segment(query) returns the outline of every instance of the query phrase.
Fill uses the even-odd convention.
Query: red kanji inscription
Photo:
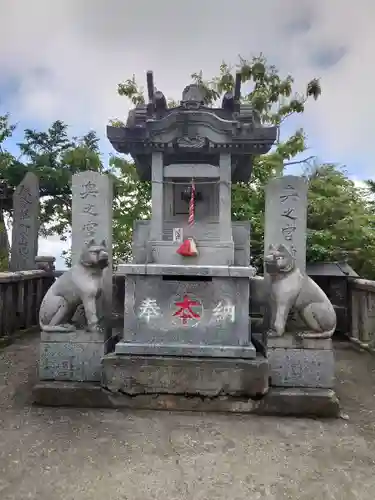
[[[178,317],[182,320],[182,324],[185,325],[187,324],[188,320],[193,319],[200,320],[200,315],[192,310],[192,307],[201,307],[201,303],[199,301],[188,299],[190,298],[185,294],[182,301],[175,302],[175,306],[179,308],[173,315]]]

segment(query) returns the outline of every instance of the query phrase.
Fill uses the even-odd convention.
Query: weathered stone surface
[[[40,352],[39,375],[40,380],[73,381],[100,381],[101,377],[101,359],[108,352],[108,348],[104,333],[89,333],[82,330],[78,330],[70,333],[48,333],[42,332],[41,337]]]
[[[100,313],[97,306],[97,298],[102,296],[103,288],[103,279],[104,271],[108,265],[108,252],[104,242],[100,246],[92,242],[82,250],[80,260],[60,276],[52,285],[44,296],[39,311],[39,322],[42,329],[47,332],[55,332],[62,333],[75,330],[77,322],[82,329],[86,327],[90,331],[95,331],[100,326]]]
[[[114,406],[109,396],[108,391],[103,390],[100,385],[90,382],[68,382],[53,380],[55,381],[40,381],[33,387],[32,400],[34,404],[45,406],[65,407],[86,408],[113,408]]]
[[[125,293],[124,339],[116,346],[116,353],[129,354],[208,356],[255,358],[255,350],[251,343],[248,324],[249,278],[211,277],[201,280],[194,276],[181,280],[181,276],[172,274],[167,280],[165,276],[150,275],[128,276],[126,280]]]
[[[250,266],[250,224],[247,222],[232,221],[232,228],[234,248],[234,266]],[[150,221],[146,220],[140,220],[134,222],[133,237],[133,262],[139,264],[143,264],[147,262],[151,262],[152,258],[149,247]],[[218,227],[220,222],[207,221],[204,225],[197,223],[187,234],[183,227],[183,237],[190,234],[194,237],[197,232],[200,240],[199,248],[201,253],[202,249],[202,245],[206,245],[210,242],[213,243],[217,241],[219,232]],[[173,228],[176,227],[176,222],[164,221],[163,238],[165,242],[173,242]],[[168,191],[168,184],[164,187]],[[214,262],[212,259],[209,264]],[[202,235],[198,234],[202,231]]]
[[[332,350],[332,338],[324,339],[314,338],[316,339],[305,338],[298,336],[298,332],[294,333],[292,334],[286,333],[281,337],[270,337],[267,342],[268,348],[286,348],[303,349],[326,350]]]
[[[276,245],[285,244],[295,257],[296,261],[296,266],[303,272],[305,272],[306,266],[306,229],[307,207],[307,183],[302,177],[296,176],[284,176],[279,178],[271,179],[266,187],[265,210],[265,222],[264,251],[266,256],[268,249],[271,244]]]
[[[196,265],[206,265],[204,266],[215,265],[232,266],[234,263],[234,247],[233,242],[212,242],[202,241],[197,244],[197,247],[199,252],[198,256],[189,258],[189,264]],[[178,243],[167,241],[153,241],[149,243],[151,259],[151,262],[158,264],[167,264],[182,265],[185,258],[176,253],[179,246]]]
[[[300,318],[302,325],[299,320],[294,322],[293,329],[299,328],[304,330],[304,338],[331,338],[336,328],[337,319],[334,307],[323,290],[308,276],[300,271],[296,266],[295,258],[283,243],[277,246],[271,245],[266,253],[264,260],[264,269],[268,273],[264,281],[271,284],[264,289],[269,288],[267,314],[269,336],[281,336],[285,334],[288,317]]]
[[[35,257],[37,256],[38,248],[39,214],[39,179],[34,173],[28,172],[22,181],[17,187],[13,196],[13,216],[12,239],[11,257],[10,266],[10,271],[20,271],[36,269]]]
[[[51,273],[55,271],[55,264],[56,258],[53,256],[36,256],[35,258],[36,268],[39,269],[46,271]]]
[[[267,395],[263,399],[259,401],[253,413],[261,415],[273,415],[303,417],[338,418],[340,414],[340,403],[334,391],[329,389],[297,388],[286,389],[276,388],[271,388]]]
[[[103,296],[98,302],[98,307],[100,311],[100,315],[105,317],[108,323],[112,304],[112,210],[113,186],[111,178],[107,175],[88,170],[73,175],[72,180],[72,265],[76,264],[79,260],[83,248],[93,238],[98,245],[104,240],[108,250],[109,260],[109,265],[105,270],[103,274]]]
[[[192,265],[189,260],[189,263],[183,265],[167,264],[127,264],[119,263],[116,269],[116,276],[144,275],[155,276],[179,276],[183,274],[187,276],[212,277],[235,277],[250,278],[254,276],[256,271],[254,267],[214,265]]]
[[[260,356],[253,360],[247,360],[215,358],[193,358],[137,356],[129,356],[110,354],[103,358],[103,374],[102,385],[112,392],[121,392],[129,395],[144,394],[184,394],[205,396],[236,395],[258,396],[266,393],[268,389],[268,363],[266,359]]]
[[[270,366],[271,385],[277,387],[288,387],[333,388],[335,381],[335,365],[334,354],[332,350],[326,349],[298,348],[270,348],[268,343],[268,359]]]
[[[33,389],[33,402],[38,405],[62,407],[63,406],[83,408],[117,408],[153,410],[240,413],[273,416],[313,417],[324,418],[337,418],[340,414],[340,406],[339,401],[334,391],[321,389],[287,389],[271,388],[267,394],[260,400],[254,400],[249,398],[225,396],[209,397],[196,397],[168,394],[157,395],[153,394],[143,394],[132,396],[111,392],[102,388],[97,384],[87,383],[47,381],[36,384]]]
[[[74,265],[79,260],[82,249],[91,239],[95,239],[99,243],[104,240],[110,252],[112,248],[112,204],[113,188],[111,180],[109,176],[88,170],[73,175],[72,180],[72,263]]]
[[[125,354],[133,355],[160,356],[192,356],[205,358],[209,357],[220,358],[245,359],[254,359],[256,356],[256,350],[253,344],[245,346],[225,346],[210,344],[191,344],[178,342],[160,343],[138,342],[128,342],[120,340],[115,349],[116,353],[120,355]]]

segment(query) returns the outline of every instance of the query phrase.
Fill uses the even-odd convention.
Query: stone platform
[[[334,391],[322,389],[306,389],[292,388],[288,389],[272,388],[263,398],[256,400],[243,397],[220,396],[210,397],[196,397],[165,394],[161,395],[151,394],[141,394],[133,396],[110,392],[97,384],[86,382],[69,382],[47,381],[37,383],[33,389],[33,401],[36,405],[56,407],[105,408],[180,411],[203,412],[217,412],[247,414],[270,416],[284,416],[330,418],[337,418],[340,414],[340,405]]]
[[[267,359],[259,354],[254,360],[223,358],[211,358],[139,356],[118,355],[110,352],[102,360],[102,382],[52,381],[41,381],[33,388],[33,399],[36,404],[47,406],[66,406],[86,408],[121,408],[178,411],[223,412],[268,415],[327,417],[337,417],[340,412],[339,402],[332,387],[319,387],[319,377],[315,382],[317,387],[288,386],[293,380],[293,376],[275,377],[279,370],[278,365],[272,355]],[[285,349],[284,356],[290,356],[291,349],[286,345],[302,346],[298,340],[284,338],[275,340],[276,349]],[[314,340],[303,341],[304,348],[325,347],[324,351],[330,352],[327,340],[324,346]],[[292,364],[288,369],[293,374],[293,356]],[[286,385],[276,387],[276,383]]]

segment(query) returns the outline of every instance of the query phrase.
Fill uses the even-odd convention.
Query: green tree
[[[68,137],[68,127],[64,122],[57,120],[45,131],[41,132],[29,129],[25,130],[23,142],[19,143],[20,155],[18,159],[8,156],[8,161],[2,164],[2,176],[10,186],[16,187],[20,183],[26,172],[31,171],[38,175],[40,183],[41,205],[41,226],[40,231],[43,236],[58,234],[63,240],[69,235],[71,220],[71,178],[74,173],[88,169],[98,171],[104,171],[100,156],[99,139],[94,131],[90,131],[82,137]]]
[[[110,160],[110,167],[115,179],[115,192],[113,208],[113,250],[114,260],[131,261],[132,253],[132,234],[134,221],[150,218],[151,214],[151,183],[147,182],[140,182],[133,163],[119,157],[113,156]]]
[[[204,86],[206,90],[206,105],[215,105],[225,92],[233,90],[235,82],[235,70],[241,72],[243,89],[248,89],[242,94],[241,99],[243,103],[250,103],[258,114],[263,124],[276,125],[281,129],[286,120],[293,115],[303,113],[307,102],[310,97],[317,99],[321,93],[321,88],[318,80],[314,79],[307,83],[304,94],[297,94],[293,89],[294,79],[289,75],[283,79],[280,75],[275,66],[269,65],[262,54],[249,60],[240,57],[236,67],[231,67],[225,63],[220,66],[218,75],[210,80],[205,80],[201,71],[191,75],[193,82]],[[258,157],[254,161],[252,177],[250,183],[240,183],[233,186],[232,216],[236,220],[252,220],[252,253],[255,264],[261,268],[264,226],[263,214],[264,210],[264,186],[271,177],[282,173],[285,166],[292,163],[306,163],[311,157],[295,162],[293,158],[307,149],[304,131],[300,129],[285,139],[279,132],[275,146],[269,154]],[[144,91],[138,84],[134,75],[118,85],[118,93],[128,98],[135,105],[145,102]],[[126,172],[122,177],[123,182],[136,178],[134,164],[128,164]],[[122,122],[114,119],[111,124],[121,126]],[[130,238],[131,232],[131,225],[125,232]],[[128,221],[124,219],[124,224],[130,224],[130,217]]]
[[[0,116],[0,184],[6,183],[2,187],[6,190],[8,183],[5,175],[4,174],[9,167],[15,160],[13,156],[5,149],[5,141],[10,138],[15,129],[15,125],[10,123],[10,119],[9,114]],[[9,243],[7,231],[5,223],[5,212],[9,212],[9,206],[5,203],[5,199],[1,199],[2,196],[0,194],[0,271],[8,270],[9,250]],[[1,194],[5,195],[5,191]]]
[[[307,223],[308,227],[307,248],[307,261],[318,261],[347,260],[357,273],[364,277],[375,279],[375,214],[368,203],[364,191],[357,188],[354,183],[348,177],[345,171],[332,164],[325,164],[314,167],[306,173],[309,185],[308,198],[308,212]]]
[[[368,180],[364,182],[366,187],[365,189],[365,193],[367,196],[368,202],[375,214],[375,181],[373,180]]]

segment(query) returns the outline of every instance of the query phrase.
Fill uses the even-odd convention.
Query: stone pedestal
[[[103,373],[102,386],[114,393],[126,394],[131,396],[151,394],[156,396],[165,394],[198,397],[238,396],[255,397],[263,396],[268,390],[268,362],[264,357],[260,356],[253,360],[218,358],[171,357],[141,356],[130,356],[110,354],[103,358]]]
[[[254,359],[256,355],[249,331],[249,276],[253,275],[254,269],[250,267],[218,266],[171,265],[167,266],[154,264],[143,265],[129,264],[119,264],[117,274],[126,276],[125,293],[124,337],[116,346],[116,355],[139,355],[207,357]]]
[[[107,353],[110,340],[105,341],[105,336],[103,332],[94,333],[90,333],[83,330],[77,330],[70,333],[59,332],[53,333],[41,332],[39,375],[40,380],[70,381],[83,382],[81,381],[99,382],[101,379],[101,359]]]
[[[282,337],[269,338],[267,347],[268,351],[268,358],[270,369],[271,384],[273,387],[298,388],[310,388],[333,389],[335,381],[335,362],[331,339],[305,339],[299,338],[294,334],[286,334]]]

